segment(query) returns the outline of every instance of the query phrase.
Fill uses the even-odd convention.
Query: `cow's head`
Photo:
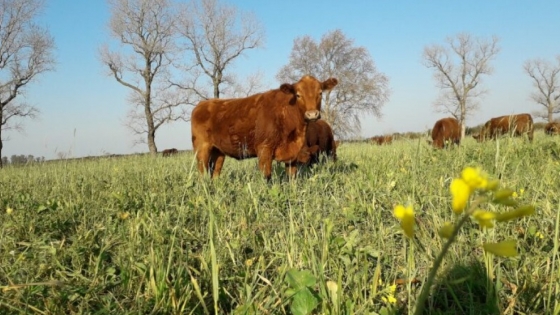
[[[298,154],[297,158],[297,162],[303,164],[307,164],[318,152],[320,148],[318,145],[314,145],[310,147],[304,145]]]
[[[315,121],[320,118],[320,114],[322,98],[322,91],[329,91],[338,84],[338,80],[335,78],[330,78],[323,82],[321,82],[312,76],[306,75],[300,79],[296,84],[289,84],[285,83],[281,85],[280,90],[285,93],[290,94],[293,96],[290,102],[291,105],[297,106],[304,115],[305,121]]]
[[[476,142],[482,142],[484,139],[483,134],[481,133],[477,134],[473,134],[472,137],[478,141]]]

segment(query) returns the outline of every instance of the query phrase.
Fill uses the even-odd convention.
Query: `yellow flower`
[[[392,294],[394,294],[396,291],[396,284],[392,284],[394,285],[391,285],[387,288],[389,288],[389,292]]]
[[[517,254],[516,241],[514,240],[506,240],[508,241],[504,241],[497,243],[487,243],[483,244],[483,247],[485,251],[493,254],[499,256],[508,257],[512,257],[517,256],[518,252]]]
[[[518,208],[512,211],[511,211],[504,213],[499,214],[495,217],[497,222],[501,222],[510,220],[534,214],[535,210],[534,206],[530,205],[526,205]]]
[[[448,222],[445,222],[443,226],[438,230],[438,235],[443,238],[450,238],[454,231],[454,227],[452,223]]]
[[[249,258],[251,259],[247,259],[245,262],[245,264],[247,267],[251,267],[253,264],[255,259],[253,258]]]
[[[520,196],[516,193],[518,192],[513,192],[512,196],[513,198],[517,198]]]
[[[389,295],[386,297],[382,297],[381,300],[386,303],[391,304],[396,304],[397,300],[396,299],[393,295]]]
[[[121,220],[125,220],[129,217],[130,213],[128,212],[121,212],[120,214],[119,212],[119,217]]]
[[[494,225],[493,221],[496,217],[496,214],[492,212],[478,209],[473,212],[472,217],[477,221],[480,226],[486,228],[490,228],[494,227]]]
[[[13,208],[8,207],[6,210],[7,215],[11,215],[13,212]]]
[[[412,238],[414,234],[414,224],[415,226],[414,212],[412,206],[405,207],[401,205],[397,205],[394,209],[394,216],[400,220],[400,224],[406,236]]]
[[[519,195],[522,196],[523,196],[524,192],[524,190],[522,187],[519,191]]]
[[[468,185],[473,189],[487,189],[488,183],[487,176],[478,168],[471,167],[467,167],[461,172],[461,177],[465,182]]]
[[[544,239],[544,235],[540,232],[538,230],[535,234],[535,237],[537,237],[541,239]]]
[[[457,214],[461,214],[466,206],[469,198],[472,192],[471,187],[464,180],[459,178],[455,178],[451,183],[450,187],[450,191],[452,195],[452,207],[453,211]]]

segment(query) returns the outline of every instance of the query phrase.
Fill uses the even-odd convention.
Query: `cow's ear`
[[[285,83],[281,85],[280,88],[281,91],[287,94],[295,94],[295,89],[294,85],[286,83]]]
[[[330,78],[328,79],[322,83],[322,90],[324,91],[328,91],[335,87],[338,83],[338,80],[335,78]]]

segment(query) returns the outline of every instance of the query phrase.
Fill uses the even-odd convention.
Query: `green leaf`
[[[286,280],[291,288],[296,290],[300,290],[306,287],[313,287],[316,283],[316,278],[311,272],[307,270],[299,271],[295,269],[290,269],[286,275]]]
[[[48,207],[44,205],[40,205],[37,210],[37,213],[39,213],[49,210],[49,208]]]
[[[304,315],[311,314],[316,307],[319,303],[318,298],[307,288],[300,291],[294,295],[291,303],[290,308],[291,312],[295,315]]]

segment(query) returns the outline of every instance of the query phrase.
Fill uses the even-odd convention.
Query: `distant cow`
[[[382,136],[375,136],[370,138],[371,141],[376,144],[381,145],[387,144],[387,145],[392,143],[393,137],[390,135],[384,135]]]
[[[337,157],[336,152],[337,145],[334,139],[334,135],[331,127],[326,121],[322,120],[316,120],[318,121],[308,123],[306,135],[306,142],[307,146],[311,147],[315,145],[319,147],[317,154],[313,155],[309,163],[311,165],[319,163],[323,154],[328,158],[332,158],[333,161],[336,161]]]
[[[191,125],[193,148],[196,152],[199,172],[203,174],[206,169],[213,178],[219,176],[226,155],[238,159],[257,157],[259,167],[268,181],[271,177],[271,169],[273,160],[285,163],[287,173],[292,176],[296,173],[299,153],[304,148],[307,125],[308,121],[314,121],[320,118],[322,92],[330,90],[336,86],[338,82],[334,77],[322,82],[311,76],[307,75],[294,84],[283,83],[279,88],[247,97],[234,99],[211,99],[202,101],[193,109],[191,117]]]
[[[515,136],[520,136],[524,133],[527,133],[529,141],[533,140],[534,129],[532,115],[525,113],[524,114],[510,115],[502,116],[490,119],[481,129],[479,135],[472,135],[479,143],[489,138],[494,139],[501,135],[511,133]]]
[[[163,157],[167,157],[178,153],[178,150],[175,148],[171,148],[173,149],[166,149],[162,151],[162,153]]]
[[[442,149],[449,143],[455,144],[459,145],[461,138],[461,128],[458,120],[452,117],[448,117],[439,120],[435,123],[431,133],[432,141],[432,147]]]
[[[559,135],[560,133],[560,122],[549,122],[551,123],[547,123],[544,128],[546,134],[549,135]]]

